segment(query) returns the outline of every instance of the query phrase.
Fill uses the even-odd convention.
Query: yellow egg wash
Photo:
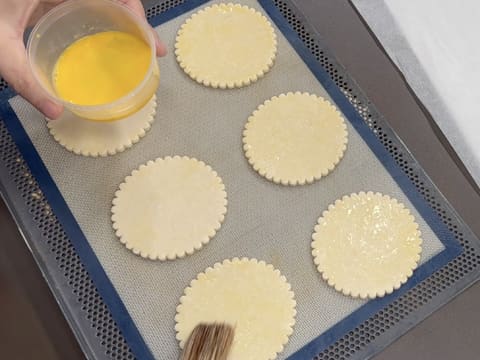
[[[141,83],[150,66],[151,50],[143,40],[127,33],[116,31],[108,31],[86,36],[74,42],[65,49],[58,59],[54,69],[53,80],[54,86],[58,96],[66,101],[80,105],[99,105],[109,103],[116,100],[129,93]]]

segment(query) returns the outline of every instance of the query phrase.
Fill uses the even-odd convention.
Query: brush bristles
[[[234,336],[234,328],[228,324],[222,323],[217,323],[209,324],[199,323],[194,329],[190,335],[186,343],[183,351],[180,360],[226,360],[232,344]]]

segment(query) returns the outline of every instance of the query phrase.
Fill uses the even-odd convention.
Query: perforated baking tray
[[[304,18],[290,2],[262,0],[260,4],[328,93],[348,118],[396,180],[431,226],[439,231],[445,248],[417,271],[411,281],[393,296],[366,304],[291,354],[291,358],[341,359],[346,358],[364,358],[374,354],[478,278],[480,259],[478,241],[426,176],[410,154],[353,82],[323,46],[319,38],[307,24]],[[90,260],[95,256],[89,244],[69,235],[78,233],[78,226],[67,205],[55,192],[56,188],[28,135],[8,101],[15,96],[3,83],[0,95],[2,102],[0,128],[0,176],[2,193],[24,236],[84,351],[88,358],[149,359],[152,354],[100,264]],[[205,1],[165,1],[147,10],[147,14],[154,27],[202,5]]]

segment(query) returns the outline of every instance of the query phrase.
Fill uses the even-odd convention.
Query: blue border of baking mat
[[[289,357],[290,360],[313,358],[344,335],[359,325],[397,298],[441,268],[454,258],[461,254],[463,249],[433,210],[419,194],[404,172],[399,167],[374,134],[313,55],[277,8],[272,0],[257,0],[303,60],[333,100],[397,183],[445,246],[444,250],[416,269],[412,277],[400,289],[385,297],[370,301],[352,313]],[[101,265],[48,171],[8,101],[17,94],[8,88],[0,92],[0,113],[10,134],[57,217],[99,292],[110,311],[129,346],[136,357],[143,360],[155,359],[142,337],[110,280]],[[208,0],[191,0],[149,19],[150,24],[155,27],[210,1]]]

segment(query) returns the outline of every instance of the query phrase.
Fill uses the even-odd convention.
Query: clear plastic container
[[[32,31],[28,40],[27,51],[30,65],[34,75],[53,100],[64,105],[68,109],[80,117],[91,120],[104,121],[119,119],[127,116],[138,110],[149,101],[157,89],[159,81],[159,70],[156,57],[155,40],[149,25],[143,20],[124,6],[109,0],[70,0],[56,7],[42,17]],[[58,97],[53,87],[53,73],[56,62],[63,51],[73,42],[85,36],[103,31],[122,31],[133,35],[144,40],[151,47],[151,62],[144,79],[133,91],[109,104],[87,106],[70,103]]]

